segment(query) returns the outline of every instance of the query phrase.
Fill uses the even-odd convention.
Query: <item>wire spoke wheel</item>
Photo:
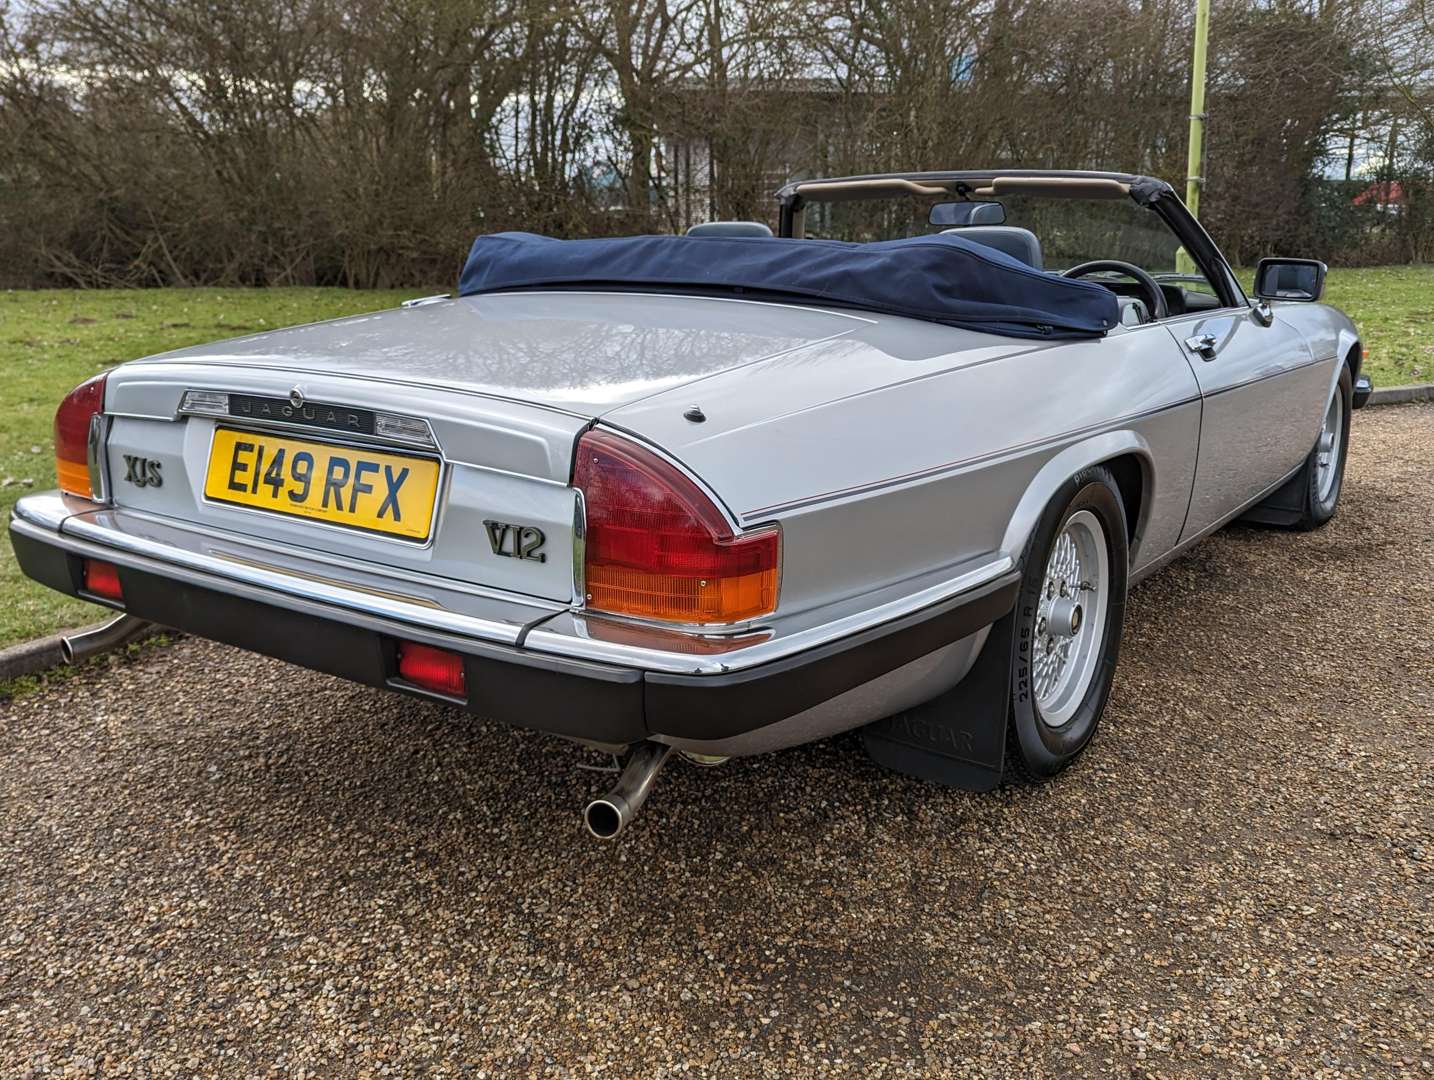
[[[1315,466],[1315,491],[1321,503],[1328,500],[1335,486],[1339,470],[1340,448],[1343,429],[1343,396],[1337,392],[1332,398],[1324,419],[1317,447]]]
[[[1110,597],[1111,579],[1106,532],[1099,518],[1086,509],[1072,514],[1063,524],[1048,556],[1035,623],[1035,638],[1032,654],[1034,695],[1042,721],[1051,727],[1061,727],[1070,721],[1082,703],[1099,667]]]
[[[1119,657],[1129,568],[1128,523],[1119,485],[1111,469],[1097,464],[1074,475],[1053,494],[1023,552],[1022,583],[1014,620],[1014,661],[1005,763],[1013,776],[1036,784],[1050,780],[1077,759],[1091,741],[1106,706]]]

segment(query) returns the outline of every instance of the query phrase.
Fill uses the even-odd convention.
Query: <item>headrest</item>
[[[733,237],[773,237],[772,231],[765,223],[749,221],[714,221],[691,226],[685,234],[690,237],[714,236]]]
[[[1003,252],[1038,270],[1043,269],[1043,259],[1039,241],[1033,233],[1026,229],[1014,226],[968,226],[949,229],[942,231]]]

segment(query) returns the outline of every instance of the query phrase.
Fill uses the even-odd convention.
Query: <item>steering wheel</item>
[[[1164,319],[1168,314],[1168,309],[1163,291],[1157,281],[1143,269],[1133,264],[1119,260],[1106,259],[1085,262],[1065,270],[1061,276],[1066,278],[1079,279],[1096,272],[1114,272],[1134,280],[1140,288],[1153,320]]]

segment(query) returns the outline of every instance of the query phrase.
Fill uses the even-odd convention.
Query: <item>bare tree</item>
[[[474,233],[514,227],[572,235],[679,229],[704,217],[771,217],[771,191],[787,176],[1001,164],[1123,169],[1183,179],[1192,6],[1183,0],[345,0],[37,0],[13,7],[0,0],[0,276],[8,283],[429,283],[450,278]],[[1204,217],[1240,261],[1279,248],[1343,261],[1434,256],[1434,0],[1214,0]],[[841,226],[863,236],[898,226],[888,209]]]

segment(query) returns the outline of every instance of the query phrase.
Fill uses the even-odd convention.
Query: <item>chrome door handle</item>
[[[1190,337],[1185,340],[1185,344],[1188,350],[1199,355],[1203,360],[1208,361],[1215,359],[1217,339],[1214,334],[1207,333]]]

